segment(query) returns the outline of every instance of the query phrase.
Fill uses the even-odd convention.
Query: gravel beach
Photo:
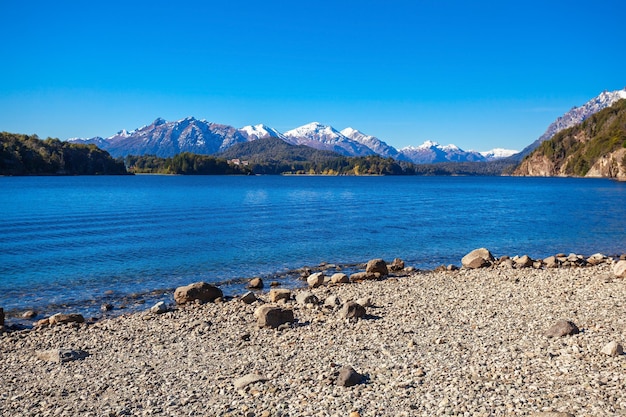
[[[616,277],[609,262],[587,267],[555,268],[514,268],[503,262],[486,268],[431,271],[399,271],[381,279],[341,284],[326,284],[307,290],[295,290],[289,299],[271,303],[269,292],[256,292],[257,300],[248,305],[239,298],[202,304],[171,305],[166,313],[157,314],[148,311],[86,324],[77,323],[38,327],[32,330],[3,332],[0,336],[0,415],[5,416],[333,416],[422,416],[445,415],[468,416],[626,416],[626,354],[607,354],[608,343],[626,344],[626,280]],[[294,322],[275,328],[260,328],[254,313],[260,306],[271,304],[293,311]],[[550,338],[544,333],[560,319],[572,322],[580,331],[576,334]],[[365,317],[346,318],[342,306],[352,299],[365,307]],[[343,367],[351,367],[357,374],[353,384],[338,382]],[[317,296],[300,303],[294,298],[305,291]]]

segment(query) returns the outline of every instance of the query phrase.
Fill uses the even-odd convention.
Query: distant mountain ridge
[[[318,122],[313,122],[282,133],[263,124],[245,126],[239,129],[229,126],[188,117],[171,123],[159,117],[152,123],[132,131],[121,130],[116,134],[107,138],[97,137],[87,139],[73,138],[70,142],[95,145],[116,157],[123,157],[129,155],[155,155],[161,157],[170,157],[183,152],[210,155],[225,151],[236,144],[245,143],[269,137],[280,139],[292,145],[303,145],[319,150],[331,151],[344,156],[371,156],[376,155],[397,160],[422,164],[423,163],[486,161],[502,157],[494,151],[489,151],[483,155],[474,151],[465,151],[453,145],[442,146],[435,142],[428,141],[417,147],[407,147],[399,150],[374,136],[367,135],[353,128],[346,128],[341,131]]]

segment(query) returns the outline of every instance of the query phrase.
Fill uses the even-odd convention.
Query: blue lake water
[[[127,295],[171,288],[201,280],[218,283],[231,295],[244,292],[239,280],[255,276],[266,276],[324,262],[344,265],[381,257],[389,261],[398,256],[408,264],[427,270],[448,263],[460,264],[461,256],[478,247],[488,247],[496,256],[526,254],[539,259],[560,252],[620,254],[626,252],[626,183],[593,179],[481,177],[287,177],[275,176],[243,177],[203,176],[133,176],[125,177],[0,177],[0,306],[9,311],[32,308],[49,313],[67,310],[95,313],[103,301],[120,299]],[[153,294],[149,302],[160,298],[171,302],[171,294]]]

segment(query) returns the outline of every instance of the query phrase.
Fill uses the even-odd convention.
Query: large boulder
[[[389,271],[386,262],[382,259],[373,259],[369,261],[368,262],[366,268],[366,273],[372,274],[377,273],[378,273],[383,276],[388,275]]]
[[[399,258],[395,258],[391,264],[389,265],[389,269],[392,271],[400,271],[404,269],[405,268],[405,264],[403,260]]]
[[[480,248],[472,251],[466,255],[461,260],[463,267],[471,269],[486,267],[492,265],[495,259],[488,249],[484,248]]]
[[[622,278],[626,278],[626,260],[620,260],[613,265],[613,273],[618,277]]]
[[[264,327],[277,328],[283,324],[290,323],[295,321],[294,317],[293,310],[289,309],[284,309],[277,306],[265,305],[255,309],[254,315],[257,320],[257,325],[260,327]]]
[[[205,303],[207,302],[211,302],[223,296],[222,290],[210,284],[203,282],[197,282],[186,286],[178,287],[174,293],[174,299],[177,304],[183,304],[195,302]]]
[[[315,288],[320,286],[324,284],[325,276],[323,272],[318,272],[312,274],[308,276],[307,281],[308,284],[310,288]]]
[[[522,257],[518,257],[514,258],[515,265],[519,268],[527,268],[533,266],[534,261],[527,255],[523,255]]]

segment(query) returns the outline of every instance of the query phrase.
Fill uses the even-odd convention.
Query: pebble
[[[254,312],[269,296],[258,292],[259,301],[249,305],[236,300],[174,308],[162,315],[129,314],[88,324],[41,326],[29,331],[6,331],[0,334],[0,415],[160,415],[384,417],[389,416],[626,416],[626,355],[608,356],[601,352],[609,341],[624,341],[626,279],[606,280],[599,278],[614,273],[607,262],[595,266],[541,269],[492,267],[438,272],[404,271],[405,277],[364,281],[357,284],[331,285],[308,289],[321,301],[335,295],[339,300],[375,300],[366,317],[352,322],[341,317],[339,308],[300,306],[289,297],[279,302],[293,311],[295,321],[281,330],[258,326]],[[90,353],[84,359],[59,363],[37,360],[34,353],[59,348]],[[570,336],[547,338],[543,332],[563,317],[582,330]],[[349,364],[368,378],[348,388],[336,385],[342,367]],[[235,385],[236,380],[248,375],[258,375],[268,380]]]

